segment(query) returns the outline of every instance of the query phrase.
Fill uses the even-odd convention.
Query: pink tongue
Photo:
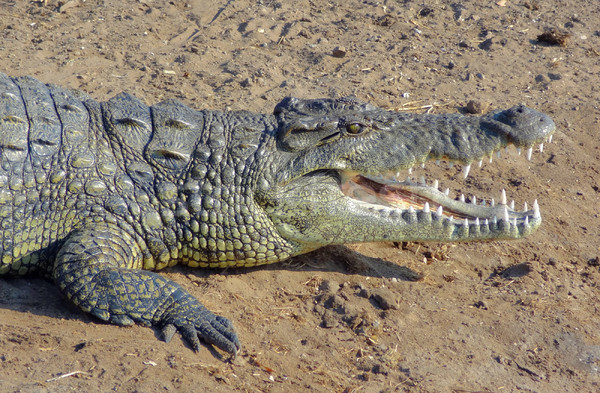
[[[431,211],[435,211],[440,205],[440,204],[422,196],[409,191],[399,186],[394,186],[387,184],[381,184],[360,175],[359,174],[342,186],[342,192],[352,198],[373,204],[377,204],[405,210],[411,206],[416,210],[422,210],[426,202],[429,203]],[[445,216],[452,216],[459,219],[466,218],[472,218],[471,216],[451,210],[447,206],[443,206]]]
[[[388,185],[381,184],[359,175],[342,185],[342,192],[352,198],[365,202],[398,208],[403,210],[408,209],[411,204],[415,210],[422,209],[425,201],[419,201],[420,198],[417,195],[405,192],[401,188]]]
[[[394,207],[405,209],[412,205],[415,210],[421,210],[426,202],[432,202],[418,195],[403,189],[399,186],[395,186],[388,184],[381,184],[359,175],[353,180],[357,182],[359,186],[376,194],[379,199]]]

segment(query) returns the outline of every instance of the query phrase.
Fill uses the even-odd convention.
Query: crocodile
[[[158,328],[167,343],[178,331],[193,350],[199,351],[203,342],[235,355],[242,347],[230,319],[212,313],[181,286],[154,271],[178,264],[194,267],[240,267],[273,263],[332,244],[384,241],[461,241],[523,238],[542,224],[538,203],[518,211],[503,197],[496,202],[454,199],[435,182],[398,179],[400,172],[431,160],[460,164],[467,176],[471,165],[510,145],[527,150],[527,155],[550,138],[556,126],[549,116],[521,105],[479,116],[456,114],[414,114],[385,110],[351,97],[332,99],[284,98],[270,115],[243,111],[194,110],[171,98],[150,107],[130,94],[122,93],[103,103],[83,93],[43,83],[31,77],[11,77],[0,73],[0,276],[11,277],[35,274],[51,279],[71,302],[98,319],[119,325],[141,324]]]

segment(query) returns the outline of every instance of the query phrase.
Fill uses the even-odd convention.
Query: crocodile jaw
[[[436,182],[430,185],[422,181],[417,183],[410,180],[400,181],[390,171],[374,175],[348,170],[321,170],[302,176],[287,184],[280,186],[268,199],[272,202],[264,209],[281,235],[294,249],[294,254],[304,253],[329,244],[387,241],[440,241],[447,242],[516,239],[531,235],[540,225],[542,220],[537,200],[519,212],[514,207],[514,202],[508,203],[504,190],[498,201],[477,202],[474,197],[468,203],[463,196],[457,199],[450,198],[448,190],[441,192]]]

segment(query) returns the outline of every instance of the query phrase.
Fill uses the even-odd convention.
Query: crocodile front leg
[[[214,314],[204,307],[199,301],[177,284],[155,273],[134,269],[141,264],[141,251],[135,241],[125,231],[113,226],[101,225],[75,231],[68,237],[58,252],[53,270],[53,278],[63,293],[81,309],[103,320],[119,325],[130,325],[136,322],[148,326],[156,326],[162,329],[165,341],[169,342],[177,329],[196,351],[200,349],[199,337],[206,342],[235,355],[240,348],[240,344],[231,322],[225,318]]]

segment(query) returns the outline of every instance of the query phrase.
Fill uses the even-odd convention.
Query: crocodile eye
[[[351,123],[346,125],[346,131],[350,134],[356,135],[360,134],[364,131],[364,127],[361,124],[357,123]]]

